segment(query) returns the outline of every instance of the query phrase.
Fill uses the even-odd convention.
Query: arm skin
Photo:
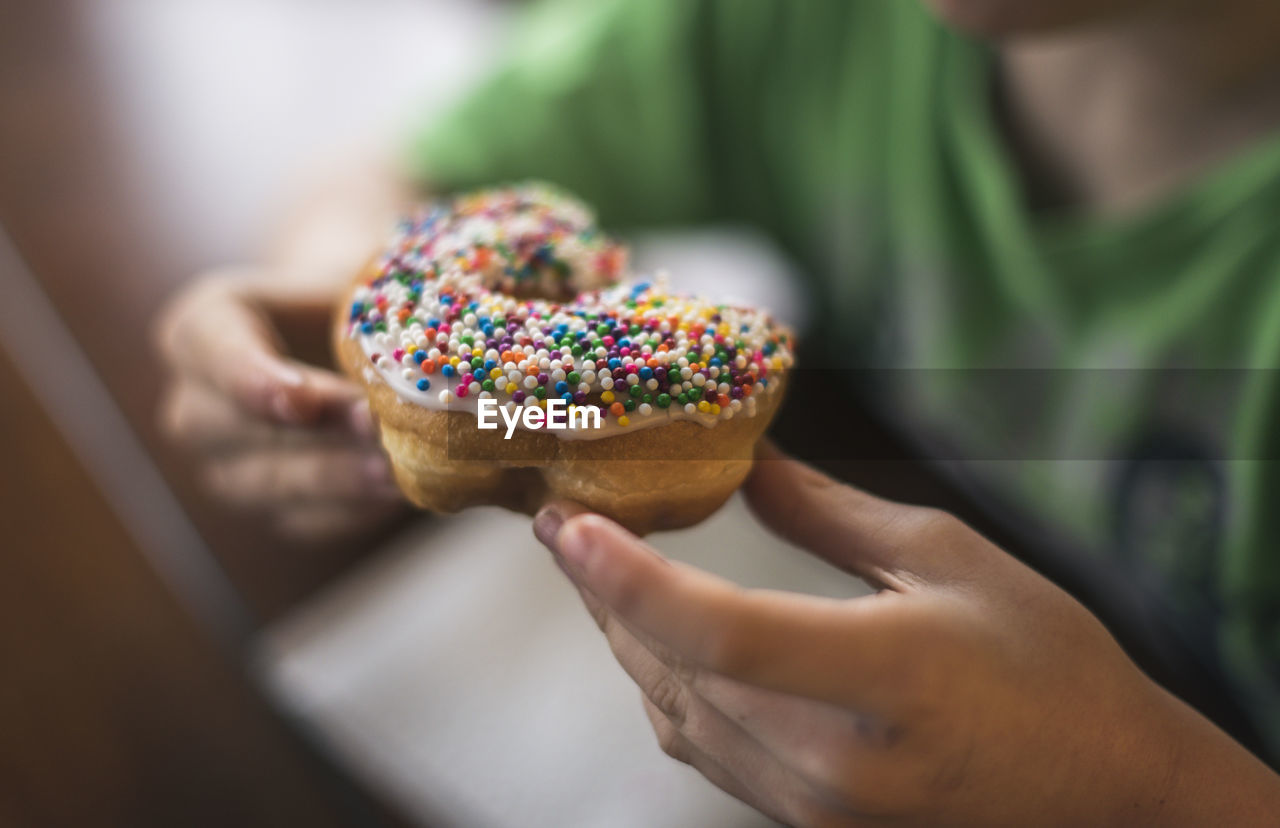
[[[766,446],[745,491],[754,511],[772,531],[879,588],[876,594],[845,601],[741,588],[699,570],[666,560],[615,524],[564,502],[539,514],[534,530],[575,585],[622,666],[639,685],[660,746],[720,787],[776,819],[796,825],[1272,825],[1280,811],[1280,778],[1196,712],[1144,676],[1094,617],[1062,591],[945,513],[886,501],[844,486]]]

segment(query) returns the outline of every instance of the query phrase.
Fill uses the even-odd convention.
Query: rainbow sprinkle
[[[625,249],[601,234],[586,206],[544,185],[527,185],[467,195],[425,210],[403,222],[370,279],[356,289],[349,316],[349,334],[361,340],[372,365],[390,379],[399,373],[401,396],[433,408],[470,397],[492,396],[507,405],[539,405],[552,396],[577,406],[595,406],[616,428],[658,423],[678,414],[710,424],[755,410],[754,396],[768,389],[771,375],[793,364],[790,336],[763,313],[669,293],[662,281],[618,284],[626,263]],[[438,374],[443,390],[429,392]]]

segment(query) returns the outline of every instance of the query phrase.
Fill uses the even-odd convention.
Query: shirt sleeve
[[[409,163],[416,179],[434,189],[456,190],[528,178],[544,179],[568,189],[596,207],[603,224],[621,226],[692,222],[715,217],[702,92],[700,26],[704,3],[691,0],[561,0],[532,9],[516,30],[502,66],[470,96],[412,140]]]

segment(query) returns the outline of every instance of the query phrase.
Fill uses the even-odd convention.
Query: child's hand
[[[363,393],[340,376],[296,359],[303,352],[321,361],[328,352],[328,327],[336,298],[332,291],[285,280],[268,271],[222,271],[197,280],[170,303],[158,322],[156,341],[172,377],[160,414],[166,436],[193,454],[209,491],[224,504],[267,518],[289,539],[316,540],[350,535],[373,528],[401,510],[402,498],[392,481],[388,464],[379,450]]]
[[[876,595],[845,601],[739,588],[699,570],[667,561],[610,521],[560,503],[541,512],[534,527],[578,588],[622,666],[644,691],[646,708],[664,751],[696,768],[716,785],[777,819],[800,825],[943,824],[1020,825],[1265,824],[1280,812],[1280,781],[1246,751],[1143,675],[1095,618],[1069,596],[945,513],[878,500],[766,449],[746,489],[755,511],[778,533],[880,588]]]

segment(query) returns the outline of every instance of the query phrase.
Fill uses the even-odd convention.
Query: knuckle
[[[938,554],[943,554],[955,561],[968,560],[978,547],[973,542],[980,538],[961,520],[951,513],[935,509],[924,509],[921,514],[914,517],[913,531],[914,535],[913,542]]]
[[[657,680],[649,689],[648,696],[658,710],[677,728],[683,727],[687,717],[689,702],[688,688],[672,671],[664,670]]]
[[[878,520],[880,527],[875,533],[888,544],[899,547],[916,547],[945,548],[953,547],[962,537],[967,528],[958,518],[948,512],[931,507],[903,506],[896,504],[886,504],[881,510]]]
[[[672,674],[686,687],[692,688],[697,677],[697,670],[696,666],[684,659],[676,656],[666,649],[658,653],[665,663],[669,663]]]
[[[955,537],[966,528],[962,521],[950,512],[930,507],[921,507],[913,517],[913,524],[916,531],[923,536],[943,540]]]
[[[783,487],[776,493],[779,499],[775,513],[788,523],[798,519],[811,512],[814,504],[832,505],[851,493],[851,489],[812,467],[804,464],[795,464],[795,485]]]
[[[231,377],[230,392],[241,404],[257,414],[269,416],[284,388],[267,372],[255,367],[244,366]]]

